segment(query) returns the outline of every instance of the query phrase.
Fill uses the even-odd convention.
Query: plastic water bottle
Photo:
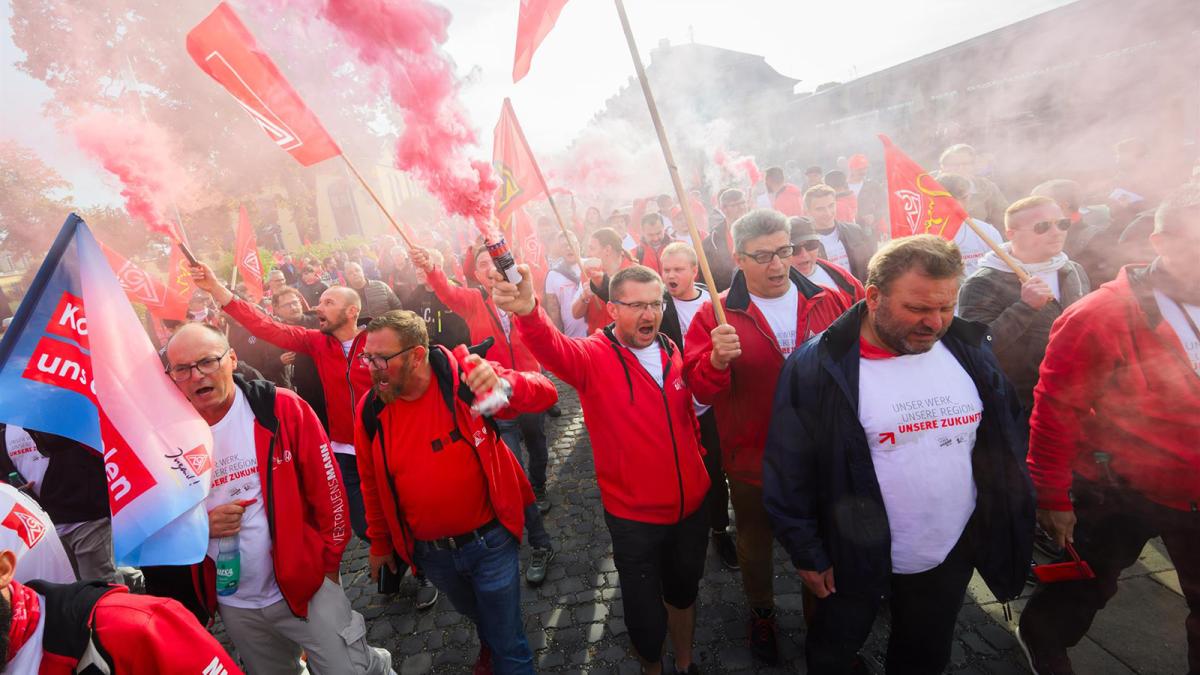
[[[218,543],[218,556],[216,562],[216,588],[218,596],[229,596],[234,594],[238,591],[240,572],[240,556],[238,536],[232,535],[220,539]]]

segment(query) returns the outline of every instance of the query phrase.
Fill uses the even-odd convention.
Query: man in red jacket
[[[0,625],[6,633],[0,636],[0,671],[17,674],[68,675],[79,672],[104,672],[116,675],[159,675],[165,673],[192,673],[208,675],[241,675],[242,671],[221,646],[176,600],[129,593],[125,587],[92,580],[65,585],[34,580],[25,585],[15,580],[17,561],[12,550],[0,550]]]
[[[478,345],[490,338],[495,342],[486,354],[488,358],[506,368],[526,372],[541,372],[541,367],[521,338],[512,328],[512,319],[508,312],[496,307],[490,294],[499,275],[486,247],[480,246],[471,252],[472,269],[481,288],[469,288],[452,285],[424,249],[414,249],[411,254],[414,266],[424,271],[428,283],[442,302],[465,319],[469,330],[472,344]],[[526,570],[526,581],[532,586],[540,586],[545,580],[549,565],[555,556],[551,538],[545,528],[542,516],[551,507],[546,492],[548,457],[548,443],[545,432],[545,410],[496,421],[506,444],[520,461],[522,440],[529,457],[528,465],[522,462],[534,490],[535,503],[524,516],[531,550],[530,562]]]
[[[376,318],[367,326],[363,360],[371,367],[375,388],[360,403],[356,433],[371,544],[369,564],[372,577],[377,579],[383,566],[396,572],[395,555],[421,569],[449,597],[456,611],[475,622],[482,645],[475,672],[533,673],[533,656],[524,632],[521,613],[518,550],[527,507],[534,502],[531,487],[512,452],[504,444],[491,417],[480,416],[471,408],[499,392],[507,393],[507,403],[495,414],[503,417],[544,410],[557,401],[556,387],[539,372],[516,372],[471,355],[461,364],[445,347],[430,346],[424,320],[411,311],[393,311]]]
[[[207,499],[210,538],[208,556],[192,571],[197,591],[210,612],[215,605],[240,656],[251,672],[304,672],[299,660],[302,649],[318,673],[390,673],[391,656],[386,650],[368,647],[364,632],[353,631],[364,619],[353,610],[340,585],[340,562],[349,536],[345,494],[330,444],[313,410],[296,394],[264,380],[245,381],[232,375],[238,360],[221,331],[204,324],[186,324],[171,337],[166,348],[168,374],[213,431],[212,488]]]
[[[707,546],[707,519],[703,506],[710,482],[704,463],[691,393],[681,377],[682,360],[676,345],[659,332],[663,314],[663,284],[657,273],[641,265],[618,271],[610,283],[607,308],[614,323],[584,339],[570,339],[558,332],[535,299],[528,266],[519,266],[522,284],[497,283],[494,290],[497,305],[514,314],[516,329],[545,366],[578,391],[592,445],[592,452],[621,589],[626,624],[645,673],[661,673],[662,647],[669,627],[679,673],[698,673],[692,658],[695,604]]]
[[[824,330],[850,306],[846,295],[813,283],[788,264],[794,252],[788,219],[777,211],[760,209],[743,216],[733,226],[734,258],[738,268],[730,288],[721,295],[729,324],[717,325],[711,303],[701,307],[685,338],[684,375],[698,401],[714,407],[738,533],[737,546],[743,584],[751,612],[750,629],[752,651],[760,660],[773,665],[778,659],[774,612],[772,548],[773,535],[768,515],[763,505],[762,462],[777,379],[787,356],[808,338]]]
[[[673,241],[673,234],[667,229],[661,213],[647,213],[641,217],[642,236],[638,246],[633,250],[633,257],[639,263],[661,273],[660,259],[663,249]]]
[[[793,184],[787,182],[783,169],[777,166],[767,168],[764,174],[764,183],[770,200],[771,208],[782,213],[786,216],[798,216],[803,214],[803,194],[799,188]]]
[[[1136,561],[1148,539],[1161,535],[1174,564],[1185,599],[1192,611],[1187,623],[1189,673],[1200,673],[1200,522],[1196,516],[1200,498],[1200,286],[1200,186],[1191,185],[1169,196],[1157,209],[1151,241],[1159,257],[1149,265],[1125,266],[1118,277],[1070,306],[1054,324],[1034,395],[1028,464],[1037,493],[1039,523],[1060,545],[1069,541],[1097,575],[1093,580],[1049,584],[1039,587],[1022,613],[1019,632],[1035,673],[1073,673],[1067,653],[1087,632],[1095,615],[1117,591],[1120,572]]]

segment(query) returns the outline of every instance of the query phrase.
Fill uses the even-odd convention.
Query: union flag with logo
[[[188,298],[173,288],[169,289],[163,282],[103,243],[97,242],[115,274],[122,289],[131,302],[142,304],[152,316],[160,320],[170,320],[183,321],[187,319]]]
[[[167,375],[106,256],[85,223],[71,213],[46,256],[0,344],[0,422],[67,437],[93,448],[103,459],[108,487],[115,557],[119,563],[137,566],[190,564],[201,560],[207,551],[208,525],[204,502],[211,480],[211,431]],[[5,526],[24,529],[24,537],[40,536],[19,512]]]
[[[893,144],[886,135],[880,134],[879,138],[884,145],[892,239],[919,234],[934,234],[948,240],[954,239],[968,216],[963,206],[924,169]]]
[[[522,208],[535,199],[549,198],[544,187],[545,183],[515,115],[510,101],[507,97],[503,103],[500,118],[494,130],[493,160],[499,184],[495,196],[494,213],[503,235],[508,240],[517,262],[531,265],[536,279],[544,277],[547,271],[544,247],[532,220]]]
[[[272,140],[305,167],[341,154],[340,149],[273,62],[259,46],[254,37],[227,3],[222,2],[211,14],[189,32],[186,38],[186,50],[200,68],[224,87]]]
[[[239,222],[237,230],[234,255],[236,265],[245,285],[247,295],[254,303],[258,303],[264,296],[264,286],[262,266],[257,247],[254,231],[249,221],[246,207],[242,206],[239,213]]]

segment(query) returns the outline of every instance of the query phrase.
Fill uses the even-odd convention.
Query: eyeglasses
[[[633,310],[637,313],[642,313],[649,309],[655,313],[663,311],[664,305],[663,301],[645,302],[624,302],[612,299],[612,303],[620,306],[627,307]]]
[[[799,243],[799,246],[807,251],[812,252],[816,252],[820,250],[821,246],[821,242],[816,240],[808,240]]]
[[[1070,219],[1065,218],[1057,221],[1043,221],[1036,223],[1032,226],[1031,231],[1039,235],[1047,233],[1052,227],[1056,227],[1061,231],[1067,231],[1071,227],[1071,223]]]
[[[192,378],[191,374],[193,369],[198,372],[200,376],[209,375],[217,371],[223,358],[229,353],[230,349],[228,348],[219,356],[205,358],[190,364],[182,364],[171,367],[164,371],[176,382],[183,382]]]
[[[357,358],[369,368],[373,370],[382,370],[387,368],[388,362],[392,359],[409,351],[420,345],[414,345],[407,348],[387,356],[367,354],[368,353],[360,353]]]
[[[763,264],[770,264],[777,255],[782,261],[792,257],[795,251],[795,246],[791,245],[786,245],[774,251],[762,251],[753,253],[743,252],[740,255],[753,259],[756,263]]]

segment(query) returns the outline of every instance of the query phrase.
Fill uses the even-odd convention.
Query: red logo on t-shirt
[[[18,535],[28,548],[32,549],[45,534],[46,526],[30,511],[18,503],[14,503],[12,508],[0,524],[14,531]]]
[[[188,464],[197,476],[201,475],[205,472],[211,470],[213,466],[210,455],[203,445],[200,445],[184,453],[183,458]]]

